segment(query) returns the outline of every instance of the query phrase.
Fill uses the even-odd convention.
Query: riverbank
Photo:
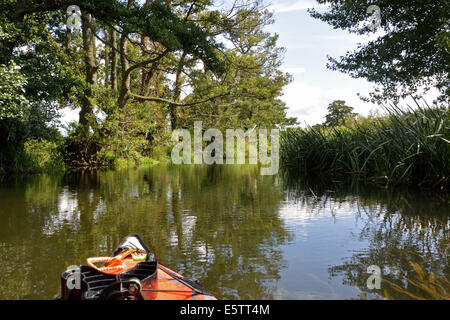
[[[297,128],[288,129],[281,135],[280,163],[283,168],[290,172],[333,176],[338,177],[351,175],[363,180],[386,186],[402,184],[411,185],[422,188],[439,188],[448,189],[450,181],[449,163],[450,155],[450,113],[448,108],[419,108],[415,110],[402,110],[396,107],[390,107],[386,116],[381,117],[363,118],[344,125],[332,128],[321,126],[310,127],[305,129]]]
[[[384,186],[407,185],[422,188],[448,190],[450,178],[450,113],[448,108],[427,108],[406,111],[396,108],[391,108],[386,116],[363,118],[337,127],[329,128],[318,126],[306,129],[291,128],[281,133],[280,164],[283,169],[291,174],[317,175],[332,178],[351,178]],[[21,146],[14,146],[0,156],[0,173],[20,173],[25,174],[63,172],[69,169],[67,165],[67,156],[64,152],[64,140],[53,142],[48,140],[28,140]],[[144,156],[137,152],[131,152],[127,159],[111,151],[103,153],[104,169],[118,169],[143,166],[151,166],[167,159],[171,150],[157,145],[149,156]]]
[[[13,174],[25,174],[48,173],[61,173],[65,171],[65,166],[62,152],[61,151],[60,143],[43,139],[27,139],[25,142],[12,145],[8,145],[7,147],[3,148],[0,154],[0,174],[4,174],[8,175]]]
[[[67,164],[67,160],[65,156],[63,140],[59,141],[50,141],[43,139],[27,139],[24,143],[6,148],[0,155],[0,174],[6,175],[23,174],[27,175],[32,174],[46,173],[51,174],[60,174],[69,171],[76,171],[80,169],[87,169],[80,167],[73,167]],[[111,153],[108,158],[104,160],[102,169],[119,169],[139,167],[146,167],[153,166],[163,161],[161,155],[158,159],[133,153],[129,158],[117,157]]]

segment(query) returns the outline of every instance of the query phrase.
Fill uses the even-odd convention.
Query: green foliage
[[[54,164],[50,161],[38,162],[37,158],[27,152],[38,151],[33,149],[26,151],[25,147],[31,148],[34,143],[28,141],[45,141],[56,146],[60,144],[60,134],[57,129],[59,116],[58,109],[73,100],[75,85],[77,79],[75,71],[70,69],[59,54],[58,49],[51,37],[52,21],[58,21],[58,13],[40,14],[28,14],[22,22],[12,22],[13,11],[16,5],[15,1],[3,1],[0,5],[0,61],[5,63],[0,65],[0,135],[2,159],[0,165],[4,171],[37,172],[61,167],[57,159]],[[51,158],[57,158],[53,149],[48,145],[41,145]],[[45,158],[43,153],[37,157]]]
[[[96,17],[106,22],[112,22],[121,24],[127,33],[134,33],[149,36],[153,41],[161,44],[170,51],[184,50],[199,59],[201,59],[210,70],[220,73],[224,71],[223,66],[217,58],[217,54],[216,50],[222,47],[207,32],[194,22],[187,19],[183,19],[182,10],[188,10],[192,7],[197,7],[190,1],[182,1],[178,12],[172,9],[166,0],[156,0],[145,6],[142,2],[134,1],[134,6],[130,8],[122,1],[99,2],[85,1],[74,1],[70,2],[88,10]],[[203,8],[207,5],[211,4],[211,1],[202,1],[202,3],[198,3],[198,7]]]
[[[336,100],[329,104],[328,109],[328,113],[326,116],[326,120],[324,125],[328,127],[333,127],[338,126],[344,123],[345,121],[355,117],[357,115],[352,112],[353,108],[346,105],[345,101],[341,100]]]
[[[135,163],[133,159],[125,158],[118,158],[120,159],[116,159],[114,164],[116,169],[123,169],[133,167],[135,166]]]
[[[18,173],[41,173],[45,172],[58,173],[64,172],[65,168],[61,151],[60,145],[52,141],[44,140],[29,139],[20,145],[4,147],[0,156],[0,173],[9,173],[13,172]]]
[[[292,79],[290,75],[279,71],[285,49],[277,47],[278,36],[265,32],[264,28],[273,23],[272,14],[265,10],[253,10],[243,7],[229,24],[222,27],[227,31],[223,34],[233,44],[224,51],[221,57],[226,67],[226,72],[219,77],[200,71],[194,71],[189,79],[194,88],[194,92],[186,98],[190,101],[194,101],[200,98],[210,97],[219,96],[219,98],[186,108],[181,109],[178,113],[179,118],[179,127],[191,127],[194,120],[202,120],[205,127],[212,127],[220,129],[231,128],[251,128],[255,126],[269,128],[278,125],[282,126],[295,124],[297,119],[287,118],[285,103],[280,100],[283,87],[290,83]],[[215,17],[214,23],[221,27],[220,17]]]
[[[411,94],[416,95],[421,86],[427,89],[435,86],[441,91],[441,99],[448,102],[450,96],[448,63],[450,59],[449,41],[450,2],[446,0],[430,0],[400,1],[380,0],[375,2],[368,0],[316,0],[321,4],[329,4],[329,10],[322,12],[311,10],[311,15],[329,24],[335,28],[340,28],[356,34],[372,34],[368,24],[369,16],[366,9],[372,4],[378,5],[381,11],[381,28],[384,34],[364,45],[359,45],[357,50],[348,53],[339,59],[329,58],[328,68],[346,73],[356,78],[365,78],[379,86],[371,96],[375,99],[397,99]]]
[[[7,0],[0,3],[0,62],[6,63],[1,73],[9,72],[8,86],[1,99],[7,107],[2,108],[2,114],[15,116],[5,120],[0,117],[0,136],[8,146],[12,144],[22,145],[28,139],[43,139],[58,143],[59,109],[65,107],[80,108],[80,125],[71,125],[62,145],[65,165],[71,168],[106,168],[153,161],[147,159],[161,159],[167,156],[171,127],[190,127],[195,119],[203,120],[205,126],[220,128],[243,128],[283,126],[295,123],[295,119],[286,117],[286,106],[280,99],[283,87],[291,81],[291,76],[279,70],[284,49],[277,47],[278,36],[265,32],[264,28],[273,22],[272,14],[265,10],[261,1],[243,2],[229,10],[219,8],[210,0],[153,1],[147,2],[130,0],[124,1],[44,1],[27,0],[19,2]],[[81,31],[68,32],[66,26],[66,9],[68,5],[78,5],[93,23],[83,23]],[[21,149],[8,148],[8,157],[15,157],[10,152]],[[220,43],[224,38],[232,45],[225,46]],[[111,41],[114,28],[117,40]],[[117,82],[113,85],[112,74]],[[114,54],[115,68],[112,64]]]
[[[51,141],[30,139],[24,143],[24,148],[25,154],[30,164],[28,170],[35,172],[56,172],[64,170],[64,164],[62,156],[59,145]]]
[[[21,68],[15,62],[11,62],[8,66],[4,65],[0,65],[0,121],[7,118],[10,119],[22,119],[25,117],[27,105],[27,100],[24,94],[25,90],[24,88],[27,82],[26,77],[20,72]]]
[[[130,102],[124,111],[114,107],[112,113],[110,112],[111,108],[105,107],[103,103],[101,107],[107,115],[107,119],[102,123],[99,140],[102,146],[99,156],[101,158],[105,154],[114,154],[114,158],[131,160],[135,164],[139,164],[146,161],[143,159],[156,157],[156,159],[163,155],[158,153],[158,149],[162,148],[169,139],[171,134],[163,127],[165,122],[164,115],[157,104],[153,103],[138,103]]]
[[[53,127],[49,126],[50,122],[55,120],[55,115],[50,108],[44,107],[33,100],[33,96],[29,94],[28,87],[32,81],[27,81],[32,75],[24,73],[22,68],[13,61],[10,61],[8,66],[0,65],[0,139],[1,143],[0,148],[0,171],[11,172],[30,172],[59,171],[63,168],[61,154],[57,149],[59,136],[59,132]],[[42,140],[34,140],[34,138]]]
[[[73,123],[68,129],[68,136],[64,139],[65,161],[68,167],[75,169],[88,167],[97,168],[121,168],[138,166],[142,165],[147,166],[157,161],[161,155],[154,151],[161,148],[169,138],[168,132],[164,131],[159,125],[162,115],[155,104],[147,103],[130,103],[124,111],[117,108],[116,101],[108,98],[108,89],[98,90],[100,94],[98,100],[98,106],[103,115],[96,120],[98,128],[86,135],[77,123]]]
[[[423,187],[448,187],[450,180],[449,164],[450,154],[450,112],[448,108],[419,108],[415,110],[403,111],[396,107],[391,107],[388,116],[366,121],[357,122],[351,127],[337,127],[329,129],[322,127],[303,129],[288,129],[281,137],[280,161],[282,166],[289,170],[311,173],[326,173],[334,175],[354,174],[363,179],[388,185],[403,184],[412,184]]]
[[[105,167],[105,159],[110,159],[107,157],[103,157],[98,154],[102,147],[99,144],[99,137],[97,132],[91,132],[85,133],[82,126],[76,123],[70,123],[69,130],[67,137],[64,138],[63,145],[63,155],[66,166],[70,168],[98,168]]]

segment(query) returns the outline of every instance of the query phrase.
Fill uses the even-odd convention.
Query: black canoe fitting
[[[61,278],[61,300],[98,300],[103,299],[108,300],[122,298],[133,294],[136,299],[140,298],[139,292],[142,287],[157,289],[157,270],[158,266],[156,261],[145,261],[139,263],[133,268],[119,274],[107,274],[89,266],[82,265],[78,268],[68,270],[62,273]],[[135,285],[139,287],[138,292],[130,292],[130,285]]]

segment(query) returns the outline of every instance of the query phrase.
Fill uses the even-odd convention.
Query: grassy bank
[[[281,137],[280,158],[281,166],[288,171],[300,172],[310,174],[323,174],[337,176],[354,175],[363,180],[368,180],[385,185],[404,184],[412,184],[420,187],[445,188],[449,186],[450,133],[449,108],[419,108],[415,110],[402,110],[396,107],[392,107],[388,109],[388,115],[383,117],[363,119],[346,125],[333,128],[327,128],[320,126],[304,129],[296,128],[285,131]]]

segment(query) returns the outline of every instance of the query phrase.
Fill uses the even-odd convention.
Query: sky
[[[306,0],[264,0],[269,10],[274,12],[275,23],[267,27],[267,31],[279,34],[279,40],[278,45],[286,49],[282,70],[291,74],[294,78],[293,82],[285,87],[281,99],[286,103],[288,116],[297,118],[301,126],[312,125],[324,122],[328,105],[335,100],[343,100],[359,114],[368,115],[371,110],[382,111],[379,106],[364,102],[356,95],[368,96],[374,86],[364,79],[354,79],[347,75],[340,72],[327,69],[327,55],[336,58],[356,49],[358,43],[365,43],[375,38],[380,34],[375,34],[371,36],[362,36],[351,34],[344,30],[336,29],[326,23],[314,18],[307,12],[307,8],[316,8],[320,10],[325,10],[324,6],[318,5],[316,1]],[[63,124],[78,120],[78,110],[63,109]]]
[[[366,115],[372,110],[376,110],[378,106],[364,102],[357,96],[357,92],[366,97],[372,90],[373,86],[364,79],[354,79],[347,75],[340,72],[327,69],[327,55],[337,58],[348,52],[356,49],[358,43],[366,43],[370,38],[366,36],[360,36],[336,29],[326,23],[311,17],[306,8],[313,8],[320,10],[325,10],[314,1],[302,0],[273,0],[268,9],[274,12],[275,23],[269,27],[268,31],[277,33],[279,37],[279,46],[286,48],[282,70],[288,72],[293,75],[294,79],[292,83],[285,87],[282,99],[287,105],[288,109],[287,114],[292,117],[297,117],[301,125],[312,125],[324,122],[328,104],[335,100],[345,100],[349,106],[353,107],[355,112]]]

